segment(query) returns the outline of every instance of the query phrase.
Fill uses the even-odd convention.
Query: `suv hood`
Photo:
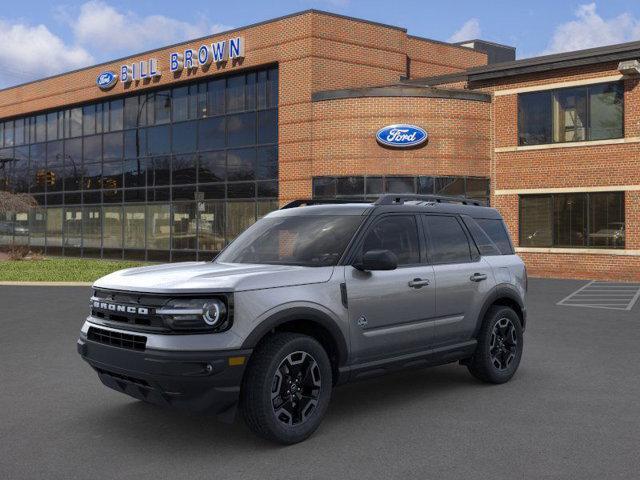
[[[251,290],[327,282],[330,278],[334,267],[311,267],[272,265],[238,264],[203,262],[185,262],[120,270],[98,279],[94,284],[94,288],[153,293],[169,293],[226,292]]]

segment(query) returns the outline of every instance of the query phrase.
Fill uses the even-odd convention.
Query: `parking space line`
[[[592,281],[587,283],[569,295],[558,302],[557,305],[564,306],[610,309],[617,310],[631,310],[640,298],[640,284],[620,283],[609,283],[598,281]]]

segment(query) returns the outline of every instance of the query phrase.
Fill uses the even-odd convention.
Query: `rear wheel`
[[[297,443],[307,438],[317,429],[328,407],[332,388],[332,371],[329,359],[323,347],[314,339],[308,336],[294,333],[277,333],[260,344],[252,356],[243,382],[241,398],[241,409],[246,422],[250,429],[259,435],[269,440],[285,444]]]
[[[486,382],[499,384],[504,383],[511,379],[518,367],[521,359],[523,348],[523,333],[518,315],[511,308],[503,306],[493,306],[486,315],[477,339],[478,343],[475,353],[467,365],[470,372],[474,377]]]

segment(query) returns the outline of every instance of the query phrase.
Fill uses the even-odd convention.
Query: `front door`
[[[391,250],[398,258],[398,268],[390,271],[362,271],[350,266],[345,269],[353,360],[356,364],[400,354],[427,349],[431,342],[432,321],[435,314],[435,287],[433,266],[427,265],[420,239],[419,228],[415,215],[400,215],[385,215],[372,224],[366,233],[359,249],[358,258],[366,251],[380,249]]]

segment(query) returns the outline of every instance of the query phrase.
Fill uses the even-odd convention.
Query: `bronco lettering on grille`
[[[98,309],[121,313],[135,314],[142,315],[149,315],[149,310],[145,307],[138,307],[125,305],[121,305],[104,302],[96,301],[92,302],[93,307]]]

